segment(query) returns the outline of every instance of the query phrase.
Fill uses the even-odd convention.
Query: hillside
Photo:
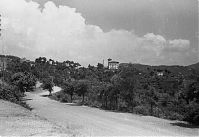
[[[182,66],[176,65],[170,66],[162,65],[158,66],[154,66],[139,64],[132,64],[134,68],[135,67],[137,69],[146,73],[152,71],[164,71],[166,70],[174,74],[179,75],[184,75],[185,77],[188,76],[192,75],[199,74],[199,63],[197,63],[192,65],[186,66]],[[126,63],[121,63],[120,66],[124,66],[128,64]]]
[[[199,71],[199,61],[198,63],[190,65],[188,67],[196,70]]]

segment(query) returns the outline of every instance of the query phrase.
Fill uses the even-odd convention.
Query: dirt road
[[[94,135],[101,136],[141,136],[139,135],[146,136],[186,136],[190,135],[197,136],[199,135],[199,128],[188,128],[177,126],[178,125],[177,121],[171,121],[147,116],[143,116],[135,115],[128,113],[119,113],[102,110],[96,108],[92,108],[84,106],[76,106],[72,104],[61,103],[50,99],[44,96],[48,94],[48,92],[45,92],[38,88],[37,91],[33,93],[27,93],[27,98],[30,99],[26,102],[34,108],[33,112],[42,117],[55,124],[59,126],[64,130],[72,130],[77,135],[96,136]]]
[[[71,133],[66,131],[66,130],[63,131],[61,127],[57,126],[49,121],[34,114],[30,111],[18,105],[7,101],[1,100],[0,101],[0,136],[65,136],[73,135]]]

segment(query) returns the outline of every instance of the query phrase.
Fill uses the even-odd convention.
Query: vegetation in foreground
[[[6,59],[7,57],[8,62],[7,63],[7,69],[0,72],[0,78],[1,76],[0,85],[0,99],[6,100],[20,105],[30,110],[32,109],[24,100],[25,92],[28,92],[33,91],[36,84],[36,78],[30,71],[29,72],[30,68],[28,69],[29,66],[27,64],[23,63],[20,62],[20,58],[12,56],[7,56]],[[5,56],[3,56],[4,57],[5,59]]]
[[[16,94],[19,95],[32,90],[35,84],[36,79],[43,82],[43,89],[48,89],[51,96],[52,87],[55,85],[62,87],[63,90],[50,97],[63,102],[74,102],[100,108],[117,111],[131,112],[138,114],[147,115],[176,120],[184,120],[194,124],[199,124],[199,73],[198,69],[199,64],[195,64],[190,66],[151,66],[136,64],[121,64],[118,70],[109,70],[99,63],[96,67],[90,65],[86,68],[80,66],[80,64],[72,61],[57,62],[51,59],[48,60],[44,57],[37,58],[34,62],[25,61],[21,62],[13,61],[18,58],[12,56],[7,68],[5,75],[7,75],[5,81],[9,86],[13,86],[18,89],[19,93]],[[7,92],[6,94],[7,98],[1,95],[1,98],[8,99],[17,98],[14,92],[11,92],[12,96],[7,96]],[[11,91],[14,91],[12,87]]]

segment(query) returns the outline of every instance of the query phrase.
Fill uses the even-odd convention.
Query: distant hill
[[[195,75],[195,74],[199,75],[199,63],[197,63],[192,65],[186,66],[182,66],[176,65],[170,66],[162,65],[158,66],[154,66],[139,64],[132,64],[133,66],[134,67],[139,70],[148,73],[146,72],[155,71],[165,71],[165,70],[169,71],[174,74],[178,75],[180,74],[181,76],[181,74],[185,76],[186,78],[186,76]],[[129,63],[121,63],[120,66],[124,66],[128,64]]]
[[[199,71],[199,61],[198,63],[190,65],[188,67]]]

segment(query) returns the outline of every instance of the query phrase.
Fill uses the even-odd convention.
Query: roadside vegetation
[[[26,108],[31,110],[31,109],[26,103],[23,98],[26,95],[23,93],[33,91],[36,84],[36,77],[31,73],[31,69],[29,65],[30,64],[20,62],[20,58],[13,56],[0,56],[3,57],[5,60],[6,58],[6,65],[7,63],[6,69],[1,71],[0,74],[1,79],[0,80],[0,99],[6,100],[20,105]]]
[[[175,120],[184,120],[194,124],[199,124],[199,72],[197,68],[199,64],[184,67],[180,66],[151,66],[136,64],[121,64],[118,70],[110,70],[106,68],[100,63],[96,66],[80,67],[80,64],[72,61],[57,62],[51,59],[48,60],[44,57],[39,57],[33,62],[28,62],[26,61],[22,62],[11,61],[7,68],[5,75],[8,75],[4,81],[9,87],[6,92],[1,92],[0,97],[7,100],[20,99],[24,94],[24,92],[28,92],[33,90],[37,79],[43,83],[42,88],[49,91],[50,98],[63,102],[77,103],[109,110],[116,111],[129,112],[144,115],[148,115]],[[54,85],[61,87],[63,90],[52,95],[51,92]],[[5,91],[5,87],[0,89]],[[5,97],[2,93],[6,93]]]

